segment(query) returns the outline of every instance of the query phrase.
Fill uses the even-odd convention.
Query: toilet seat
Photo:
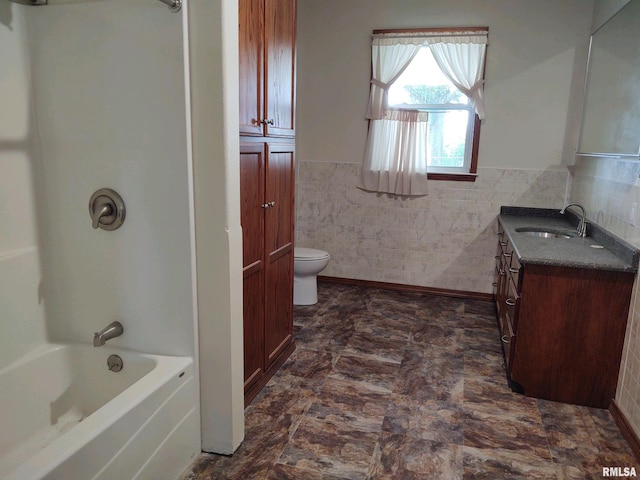
[[[307,261],[322,260],[326,259],[330,257],[329,253],[325,251],[317,249],[302,247],[294,247],[294,261]]]

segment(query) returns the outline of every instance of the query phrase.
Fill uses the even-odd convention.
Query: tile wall
[[[577,159],[571,178],[571,200],[579,202],[585,206],[589,218],[636,246],[640,246],[640,214],[637,207],[640,202],[640,162],[606,158],[584,157]],[[636,280],[629,317],[616,398],[618,405],[632,425],[636,433],[640,436],[640,298],[638,281]]]
[[[480,168],[476,182],[432,181],[429,196],[409,199],[393,198],[365,192],[357,188],[360,164],[300,161],[297,166],[296,201],[296,245],[322,249],[330,252],[332,259],[323,274],[328,276],[486,293],[491,293],[494,263],[496,220],[501,205],[510,205],[561,208],[565,199],[568,177],[566,168],[539,170]]]

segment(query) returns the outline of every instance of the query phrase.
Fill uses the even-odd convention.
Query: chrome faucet
[[[94,347],[97,347],[105,345],[105,342],[111,339],[122,335],[124,330],[122,325],[119,321],[115,321],[107,325],[102,331],[94,333],[93,343]]]
[[[581,212],[581,217],[577,227],[577,231],[580,237],[586,237],[586,213],[584,208],[581,204],[577,203],[569,203],[563,207],[560,211],[561,214],[564,214],[567,208],[573,206],[580,208]]]

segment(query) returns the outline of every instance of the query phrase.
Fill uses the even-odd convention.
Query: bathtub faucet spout
[[[94,333],[93,343],[94,347],[97,347],[105,345],[105,342],[111,339],[122,335],[124,330],[122,324],[119,322],[115,321],[106,326],[102,331]]]

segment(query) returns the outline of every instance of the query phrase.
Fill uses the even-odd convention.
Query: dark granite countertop
[[[517,256],[522,264],[535,264],[598,269],[614,271],[637,272],[640,255],[639,249],[593,223],[587,223],[587,238],[542,238],[515,231],[518,228],[525,227],[546,228],[558,230],[575,230],[579,219],[572,213],[560,214],[558,209],[545,209],[514,207],[502,207],[499,219],[511,241]]]

